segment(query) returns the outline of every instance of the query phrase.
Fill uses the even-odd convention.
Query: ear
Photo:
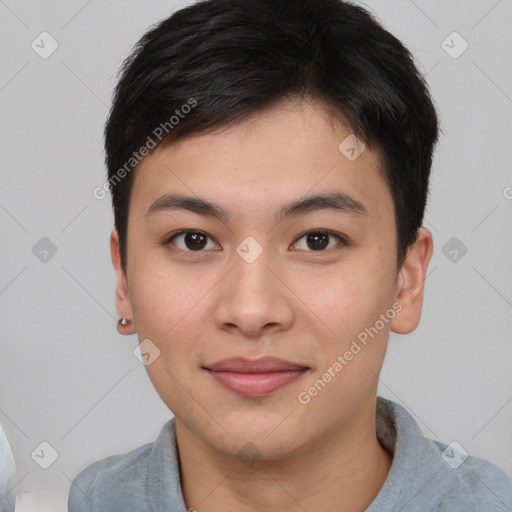
[[[121,264],[121,259],[120,246],[118,233],[115,229],[111,234],[110,238],[111,258],[116,274],[116,295],[115,299],[117,312],[120,316],[125,318],[129,321],[128,325],[123,326],[118,322],[117,327],[119,334],[127,335],[135,333],[135,327],[133,321],[133,312],[129,292],[127,278]]]
[[[417,240],[409,249],[398,275],[397,282],[396,300],[401,304],[402,310],[395,316],[391,322],[390,327],[393,332],[400,334],[406,334],[412,332],[418,325],[420,320],[423,300],[424,285],[428,266],[433,252],[433,240],[431,232],[422,226],[418,232]]]

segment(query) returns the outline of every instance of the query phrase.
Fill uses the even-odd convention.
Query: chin
[[[286,415],[275,416],[271,415],[266,419],[262,418],[261,412],[254,415],[248,415],[244,418],[238,418],[236,422],[223,421],[223,425],[229,434],[221,427],[214,432],[210,429],[202,433],[206,442],[225,454],[240,458],[258,459],[271,461],[282,459],[290,455],[299,448],[307,441],[304,428],[295,424],[295,420],[290,418],[285,419]],[[213,437],[216,433],[219,437]]]

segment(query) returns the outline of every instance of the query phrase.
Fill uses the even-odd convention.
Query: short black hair
[[[126,270],[127,223],[134,172],[141,157],[162,143],[168,144],[192,134],[206,133],[243,120],[288,98],[321,100],[332,112],[345,116],[356,136],[381,155],[381,171],[389,186],[394,201],[397,236],[397,263],[400,268],[408,248],[414,243],[422,223],[428,194],[433,152],[438,139],[439,126],[437,114],[424,77],[420,74],[408,49],[381,25],[372,14],[360,6],[341,0],[202,0],[178,11],[149,28],[123,63],[105,130],[106,162],[115,218],[115,227],[119,234],[122,266]]]

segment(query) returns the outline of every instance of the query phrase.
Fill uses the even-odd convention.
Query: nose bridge
[[[270,272],[269,267],[271,256],[268,249],[253,259],[247,259],[239,254],[239,258],[235,258],[234,271],[237,280],[241,282],[244,286],[250,290],[254,287],[256,291],[260,291],[260,288],[266,288],[266,287]]]
[[[269,250],[262,251],[259,255],[251,254],[255,249],[249,246],[249,252],[240,254],[244,249],[242,245],[237,251],[238,255],[234,262],[231,287],[232,287],[233,299],[236,300],[238,307],[244,309],[246,314],[258,310],[260,314],[271,306],[273,292],[271,278],[272,274],[268,267],[270,263],[271,255]]]
[[[271,271],[273,260],[271,251],[258,248],[251,239],[240,244],[233,258],[233,266],[223,286],[221,301],[218,305],[216,315],[217,323],[225,325],[235,325],[247,334],[254,335],[266,326],[272,325],[274,326],[287,324],[291,319],[292,310],[289,303],[289,299],[286,295],[286,288],[281,285],[274,275],[275,270]]]

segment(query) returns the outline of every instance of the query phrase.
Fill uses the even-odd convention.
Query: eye
[[[208,244],[207,241],[209,237],[207,234],[199,231],[182,231],[175,234],[166,241],[165,246],[172,243],[178,246],[178,248],[184,251],[189,252],[204,252],[203,249],[212,247],[207,247]],[[182,246],[178,244],[174,241],[182,239]]]
[[[189,253],[193,252],[197,253],[204,252],[203,249],[211,249],[218,245],[204,232],[193,230],[187,231],[181,231],[173,235],[164,242],[164,245],[174,244],[181,250]],[[298,240],[305,239],[305,244],[298,248],[310,252],[324,252],[337,248],[331,243],[333,238],[338,240],[338,246],[344,246],[349,244],[342,236],[326,231],[310,231],[300,236]],[[214,247],[208,247],[208,242],[209,238]],[[300,245],[296,241],[294,246]]]
[[[326,231],[309,231],[301,236],[298,240],[305,239],[305,247],[298,247],[309,252],[327,252],[327,250],[333,249],[331,242],[332,238],[336,239],[342,244],[337,244],[343,246],[348,245],[347,241],[342,237],[333,233]],[[298,243],[296,241],[296,246]],[[310,251],[308,251],[309,247]]]

